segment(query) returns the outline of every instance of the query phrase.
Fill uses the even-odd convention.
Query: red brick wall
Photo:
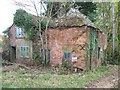
[[[49,32],[49,40],[50,56],[51,54],[50,61],[51,65],[55,65],[60,64],[61,66],[62,62],[63,56],[64,53],[62,52],[67,51],[72,52],[72,54],[74,53],[77,58],[77,60],[73,65],[74,67],[85,68],[85,63],[86,47],[88,45],[84,44],[87,43],[87,38],[89,35],[88,36],[89,29],[90,28],[82,27],[75,27],[71,28],[57,29],[50,29]],[[81,49],[80,45],[83,45],[81,46],[85,45],[84,48],[84,50],[79,50]],[[86,30],[87,28],[88,30]]]
[[[12,25],[12,26],[9,31],[9,35],[10,43],[11,46],[16,46],[16,30],[15,32],[16,28],[15,30],[15,25]]]
[[[72,62],[73,67],[77,67],[80,68],[85,69],[86,66],[85,61],[86,52],[87,42],[89,39],[89,31],[90,29],[88,27],[84,26],[82,27],[76,27],[68,28],[64,28],[58,29],[60,28],[53,29],[49,29],[49,41],[50,57],[51,55],[50,60],[50,64],[53,65],[59,65],[57,64],[61,65],[63,60],[64,52],[64,51],[68,51],[75,55],[77,58],[77,62],[76,60],[73,64]],[[10,30],[9,33],[10,31],[10,42],[11,46],[16,46],[17,50],[16,51],[16,55],[17,53],[16,58],[19,60],[16,62],[25,62],[25,60],[21,58],[20,59],[18,47],[21,45],[27,45],[31,47],[31,57],[28,61],[28,59],[26,60],[28,63],[31,58],[32,60],[32,43],[31,41],[27,41],[24,39],[16,39],[16,36],[15,25],[13,25]],[[100,45],[103,39],[101,36],[102,36],[100,32],[99,35],[99,44],[100,48],[102,45]],[[98,60],[97,65],[98,67],[100,64],[100,60]],[[81,46],[83,47],[84,45],[84,51],[81,47]],[[103,42],[102,44],[104,44]],[[80,50],[81,49],[83,50]],[[89,62],[88,63],[89,65]]]
[[[12,25],[9,31],[9,34],[10,38],[9,36],[10,42],[10,46],[15,46],[16,48],[16,62],[21,63],[27,62],[31,61],[33,57],[31,56],[33,56],[32,53],[32,41],[24,39],[25,38],[16,38],[16,26],[14,25]],[[20,55],[20,48],[19,50],[20,46],[29,46],[30,51],[30,55],[29,58],[22,58]]]

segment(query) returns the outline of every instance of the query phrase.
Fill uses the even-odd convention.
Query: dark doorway
[[[15,46],[11,46],[11,48],[10,57],[12,62],[15,62],[16,58],[16,47]]]
[[[98,47],[98,59],[100,59],[100,47]]]

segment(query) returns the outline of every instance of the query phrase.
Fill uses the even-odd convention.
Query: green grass
[[[33,71],[29,71],[22,69],[20,69],[16,71],[9,72],[5,72],[1,74],[0,79],[2,76],[2,87],[5,88],[81,88],[86,87],[84,86],[88,84],[92,81],[97,79],[101,76],[107,73],[108,71],[109,73],[110,68],[106,66],[105,68],[105,66],[103,67],[102,67],[96,70],[92,71],[88,71],[80,74],[80,73],[75,74],[63,75],[49,73],[36,75],[36,76],[31,72]]]

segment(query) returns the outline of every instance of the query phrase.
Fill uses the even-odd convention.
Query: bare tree
[[[59,12],[65,11],[61,9],[63,9],[62,6],[66,4],[67,2],[66,3],[62,3],[58,2],[57,3],[53,2],[50,4],[49,8],[46,7],[46,4],[44,0],[23,0],[25,1],[21,0],[20,1],[16,0],[14,1],[16,5],[25,10],[35,15],[35,17],[37,17],[36,21],[39,25],[38,24],[38,29],[39,29],[37,33],[38,34],[40,38],[40,42],[39,46],[40,48],[39,53],[41,53],[40,55],[41,61],[39,61],[43,64],[47,64],[48,62],[48,51],[49,53],[48,48],[49,48],[48,45],[48,26],[51,19],[52,18],[56,15],[60,15],[60,14],[56,14]],[[47,20],[46,25],[44,30],[42,30],[41,22],[44,20]],[[71,8],[74,4],[75,2],[74,2],[69,5],[70,6],[64,9],[67,9]],[[57,5],[59,4],[60,5],[59,8],[60,9],[57,9],[54,13],[54,10],[56,6]],[[61,15],[61,16],[65,16],[63,15]],[[39,40],[38,38],[37,41]],[[47,18],[46,16],[47,14]],[[35,45],[37,45],[36,43]]]
[[[23,1],[19,1],[15,0],[15,4],[21,8],[35,15],[36,18],[37,16],[37,19],[35,19],[38,24],[39,24],[38,27],[39,31],[38,29],[37,35],[39,35],[40,39],[37,39],[38,42],[40,40],[39,46],[40,48],[39,52],[40,56],[39,58],[41,58],[40,61],[41,59],[40,63],[44,64],[48,64],[48,51],[49,53],[48,47],[49,49],[48,44],[48,26],[50,21],[52,17],[52,14],[54,3],[51,4],[49,8],[49,12],[47,12],[46,5],[44,2],[45,1],[39,0],[40,1],[36,0],[24,0],[24,3]],[[43,22],[44,20],[48,21],[46,23],[45,29],[43,31],[41,24],[42,20]],[[35,46],[36,46],[39,44],[35,42],[36,43]],[[46,15],[46,11],[47,13],[47,18]]]
[[[115,17],[114,12],[115,14],[114,7],[114,3],[112,3],[112,49],[113,47],[112,54],[113,59],[114,57],[114,48],[115,50],[114,43],[115,31],[114,20],[115,22]]]

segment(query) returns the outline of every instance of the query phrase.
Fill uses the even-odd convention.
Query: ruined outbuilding
[[[75,9],[70,9],[66,15],[64,17],[51,20],[54,22],[49,23],[48,32],[48,48],[50,52],[49,53],[50,65],[54,66],[58,65],[62,65],[65,61],[69,62],[69,64],[73,67],[81,68],[82,69],[86,69],[90,68],[90,69],[94,68],[99,67],[104,60],[104,53],[107,46],[107,35],[99,29],[84,15],[77,10]],[[16,60],[19,62],[25,62],[25,61],[29,62],[34,59],[33,58],[32,47],[32,42],[24,38],[24,35],[22,31],[18,32],[17,33],[17,29],[21,30],[23,29],[17,28],[14,24],[9,28],[9,32],[10,36],[9,38],[10,42],[10,48],[11,60]]]
[[[49,29],[49,40],[50,58],[50,64],[53,65],[58,65],[56,64],[62,65],[64,61],[68,61],[71,65],[72,67],[83,68],[81,69],[94,68],[99,67],[104,60],[104,52],[107,46],[107,35],[99,29],[96,27],[94,25],[89,19],[77,10],[73,9],[71,9],[64,18],[55,19],[53,24],[52,22]]]

